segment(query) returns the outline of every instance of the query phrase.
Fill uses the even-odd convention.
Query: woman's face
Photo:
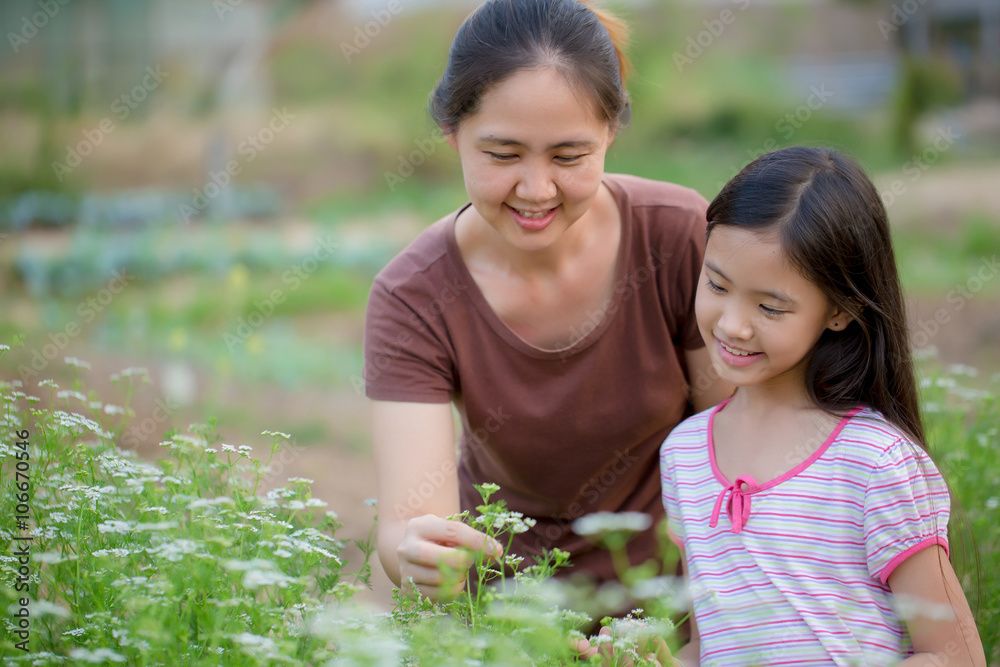
[[[604,170],[605,153],[614,136],[613,128],[595,115],[593,105],[584,93],[575,89],[553,68],[518,72],[491,88],[483,95],[477,112],[463,119],[454,133],[447,135],[449,143],[459,152],[468,194],[475,211],[510,245],[525,251],[544,249],[554,244],[571,225],[587,214],[598,192]]]

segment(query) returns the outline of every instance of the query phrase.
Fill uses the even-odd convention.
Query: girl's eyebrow
[[[516,146],[526,148],[524,143],[513,139],[498,137],[494,135],[487,135],[479,138],[478,142],[481,144],[491,144],[505,146]],[[547,150],[553,150],[565,148],[576,148],[588,150],[593,148],[594,142],[586,140],[567,140],[548,146]]]
[[[795,300],[779,291],[773,290],[756,290],[752,293],[770,297],[778,301],[792,305],[797,304]],[[705,267],[718,275],[728,282],[733,282],[710,260],[705,258],[704,263]]]

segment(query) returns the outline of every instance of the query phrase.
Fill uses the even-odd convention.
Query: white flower
[[[257,647],[265,649],[269,651],[273,650],[275,647],[273,640],[258,635],[247,633],[242,633],[238,635],[232,636],[233,641],[248,647]]]
[[[306,478],[300,477],[291,477],[286,481],[293,483],[313,484],[314,480]]]
[[[271,436],[274,438],[281,438],[287,440],[291,438],[290,434],[279,432],[266,430],[261,432],[261,435],[266,435]]]
[[[104,407],[104,412],[109,415],[121,415],[125,414],[125,410],[120,406],[115,405],[111,404],[106,404]]]
[[[204,452],[214,454],[218,452],[219,451],[215,448],[210,447],[205,448]]]
[[[97,526],[100,533],[123,534],[132,531],[132,524],[128,522],[124,521],[111,520],[102,523]]]
[[[46,379],[38,382],[38,387],[48,387],[52,389],[58,389],[59,385],[55,381],[51,379]]]
[[[237,451],[235,447],[231,445],[222,443],[221,448],[224,453],[225,452],[233,452],[235,453]]]
[[[70,653],[70,657],[75,660],[91,663],[99,664],[107,661],[120,662],[125,662],[126,657],[108,648],[99,648],[93,651],[83,648],[75,648]]]
[[[175,528],[179,525],[177,521],[165,521],[167,522],[145,523],[140,523],[135,526],[135,530],[140,531],[146,530],[150,531],[169,530]]]
[[[985,504],[986,508],[991,509],[997,509],[998,506],[1000,506],[1000,498],[994,496],[987,499]]]
[[[30,602],[29,611],[32,616],[52,615],[68,619],[71,615],[70,611],[60,605],[44,600],[34,600]]]
[[[80,360],[74,357],[65,357],[64,360],[67,365],[85,369],[91,369],[90,363]]]
[[[652,518],[647,514],[639,512],[624,512],[620,513],[598,512],[583,517],[573,522],[572,527],[575,533],[585,536],[598,535],[613,532],[640,532],[649,528],[652,523]]]
[[[364,499],[364,504],[371,507],[376,507],[377,505],[377,499],[373,498],[369,498],[365,500]]]
[[[278,571],[253,569],[246,572],[243,577],[243,585],[247,588],[252,590],[263,586],[276,585],[282,588],[287,586],[289,582],[294,582],[294,579]]]
[[[154,555],[159,555],[171,562],[176,562],[180,561],[183,555],[192,554],[196,553],[198,545],[195,541],[186,539],[179,539],[172,542],[165,543],[153,548],[147,549],[147,553]]]
[[[186,509],[190,510],[225,505],[234,505],[235,503],[232,499],[226,496],[223,496],[212,499],[198,499],[188,504]]]
[[[105,549],[94,551],[91,555],[95,557],[102,557],[110,555],[120,558],[127,557],[131,553],[128,549],[118,548],[114,548],[110,549]]]
[[[310,498],[306,500],[305,505],[309,507],[324,507],[328,505],[328,503],[318,498]]]
[[[38,562],[48,564],[56,564],[67,560],[60,552],[45,552],[41,553],[33,554],[33,559]]]
[[[86,629],[82,628],[76,628],[63,633],[63,636],[73,636],[77,637],[86,633]]]
[[[239,452],[243,454],[248,454],[252,452],[252,447],[244,445],[242,445],[238,447]]]
[[[302,501],[296,500],[292,500],[287,503],[286,508],[293,510],[300,510],[305,509],[306,505]]]

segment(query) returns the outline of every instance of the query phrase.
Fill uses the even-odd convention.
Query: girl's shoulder
[[[705,440],[709,431],[712,415],[730,399],[722,403],[690,416],[682,421],[669,433],[661,447],[661,453],[672,447],[701,442]]]
[[[858,462],[864,462],[875,468],[885,465],[890,461],[898,461],[913,458],[932,463],[926,449],[903,430],[888,420],[878,411],[868,407],[861,407],[847,419],[838,437],[839,441],[851,450],[851,457]]]

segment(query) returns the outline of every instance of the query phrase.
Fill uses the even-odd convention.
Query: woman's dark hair
[[[572,83],[588,93],[599,117],[619,129],[629,121],[629,99],[624,84],[629,65],[623,50],[628,36],[624,24],[606,11],[585,6],[576,0],[488,0],[464,21],[454,38],[445,72],[431,95],[430,115],[446,133],[455,131],[462,119],[475,113],[486,90],[519,71],[553,67]]]
[[[815,147],[791,147],[765,154],[748,165],[723,188],[708,208],[708,235],[716,226],[727,225],[764,232],[775,232],[786,255],[801,273],[824,292],[829,301],[855,318],[843,331],[825,330],[814,348],[806,369],[806,383],[812,400],[827,412],[841,415],[862,403],[876,410],[926,448],[905,317],[905,310],[885,207],[874,186],[856,161],[831,149]]]

